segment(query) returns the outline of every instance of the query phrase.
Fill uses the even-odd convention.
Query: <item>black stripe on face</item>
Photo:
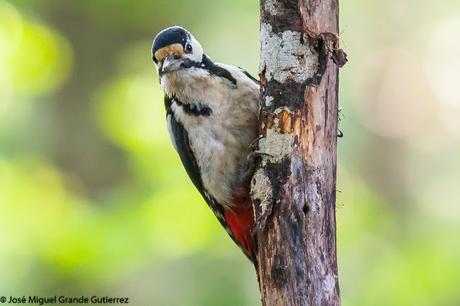
[[[152,48],[152,54],[154,55],[156,51],[164,47],[174,44],[181,44],[185,48],[186,43],[191,37],[188,31],[181,27],[177,26],[173,26],[165,29],[156,35],[153,41]],[[153,59],[156,63],[158,61],[153,55]]]

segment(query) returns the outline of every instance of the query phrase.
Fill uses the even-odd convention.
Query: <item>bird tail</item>
[[[235,242],[242,250],[250,260],[254,263],[256,262],[256,244],[254,240],[253,234],[253,230],[255,222],[254,219],[254,215],[252,205],[238,205],[237,207],[230,210],[224,210],[224,217],[232,233],[232,237]]]

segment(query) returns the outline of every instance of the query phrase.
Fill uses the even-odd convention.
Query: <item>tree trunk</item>
[[[264,153],[252,181],[251,192],[256,214],[256,236],[258,247],[258,260],[257,267],[262,301],[263,305],[340,306],[336,253],[336,231],[335,210],[336,188],[336,153],[338,114],[338,68],[346,62],[346,55],[338,46],[338,0],[260,0],[261,20],[261,59],[260,72],[262,105],[260,116],[260,132],[264,137],[259,140],[259,150]]]

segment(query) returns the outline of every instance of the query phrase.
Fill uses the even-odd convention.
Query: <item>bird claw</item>
[[[255,150],[248,154],[247,159],[247,168],[245,172],[243,173],[242,177],[242,181],[250,181],[256,169],[257,163],[257,159],[263,156],[274,157],[270,154],[259,150]]]
[[[259,142],[262,139],[266,137],[264,135],[260,135],[252,141],[249,145],[249,148],[253,151],[254,151],[258,148]]]
[[[274,156],[270,154],[261,150],[254,150],[249,154],[247,158],[249,163],[255,163],[258,157],[259,158],[265,156],[269,157],[273,157]]]

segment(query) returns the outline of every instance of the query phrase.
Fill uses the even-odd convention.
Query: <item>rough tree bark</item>
[[[259,140],[259,150],[265,152],[252,180],[251,193],[255,208],[256,220],[256,235],[258,246],[258,276],[263,306],[282,305],[335,306],[340,304],[336,254],[335,202],[336,198],[336,153],[338,114],[338,70],[346,61],[346,54],[338,47],[338,0],[260,0],[261,22],[261,59],[260,72],[262,105],[260,117],[260,134],[266,137]]]

